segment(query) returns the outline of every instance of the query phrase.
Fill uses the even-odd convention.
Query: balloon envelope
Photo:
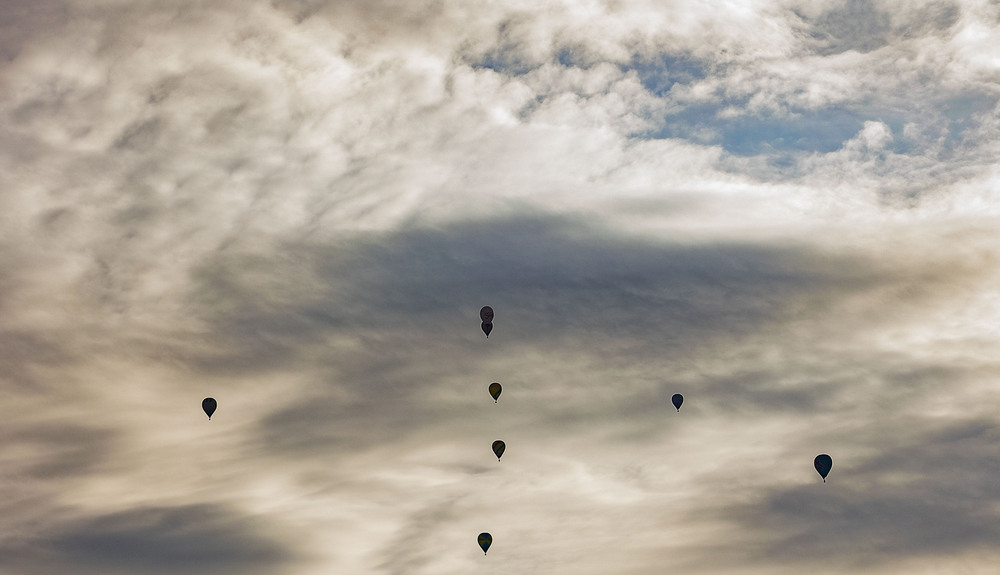
[[[502,392],[502,387],[500,383],[495,382],[490,384],[488,389],[490,394],[495,400],[496,403]]]
[[[482,323],[492,323],[494,316],[494,311],[492,307],[488,306],[484,306],[480,311],[480,315]]]
[[[814,460],[814,466],[825,482],[826,482],[826,478],[832,468],[832,458],[826,454],[819,454]]]
[[[208,397],[203,400],[202,405],[204,411],[207,415],[210,420],[217,408],[217,402],[214,398]]]
[[[482,329],[486,336],[488,338],[493,328],[493,324],[489,322],[483,322],[482,325]]]
[[[478,542],[479,546],[483,549],[485,555],[492,542],[492,537],[490,533],[481,533],[478,537]]]
[[[492,445],[492,449],[499,461],[501,457],[505,450],[505,443],[500,440],[495,440]]]
[[[673,394],[671,401],[674,406],[678,412],[683,402],[683,398],[682,394]]]

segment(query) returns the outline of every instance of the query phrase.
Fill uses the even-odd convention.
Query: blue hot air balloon
[[[210,420],[217,408],[217,402],[214,398],[208,397],[203,400],[202,405],[204,411],[207,415]]]
[[[819,454],[814,460],[814,466],[823,479],[824,483],[826,482],[826,478],[832,468],[833,463],[831,457],[826,454]]]
[[[684,399],[682,394],[677,393],[672,396],[671,400],[673,405],[677,409],[678,413]]]

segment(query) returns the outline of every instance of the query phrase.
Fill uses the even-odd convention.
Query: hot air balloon
[[[678,412],[682,404],[684,399],[682,394],[677,393],[672,396],[671,400],[674,407],[676,408]]]
[[[492,537],[490,533],[484,533],[479,534],[478,538],[478,542],[479,546],[483,549],[485,555],[492,543]]]
[[[494,398],[495,402],[498,402],[498,399],[502,392],[502,387],[500,383],[493,382],[489,386],[489,391],[490,395]]]
[[[832,458],[826,454],[819,454],[814,460],[814,466],[823,479],[824,483],[826,482],[826,478],[830,471],[833,465]]]
[[[486,336],[488,338],[493,328],[493,324],[490,322],[483,322],[482,325],[482,329]]]
[[[492,449],[499,461],[501,457],[505,450],[505,443],[501,440],[495,440],[492,445]]]
[[[483,306],[480,311],[480,318],[483,323],[492,323],[494,316],[494,311],[492,307],[488,306]]]
[[[210,420],[217,408],[217,402],[214,398],[208,397],[203,400],[202,405],[203,410],[207,415]]]

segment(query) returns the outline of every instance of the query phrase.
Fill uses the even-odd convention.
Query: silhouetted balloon
[[[485,555],[492,543],[492,537],[490,533],[484,533],[479,534],[478,538],[478,542],[479,546],[483,549]]]
[[[496,403],[502,392],[502,387],[500,383],[495,382],[490,384],[488,389],[490,394],[495,400]]]
[[[482,329],[486,336],[488,338],[493,328],[493,324],[488,322],[483,322],[482,325]]]
[[[821,454],[816,456],[814,463],[816,469],[823,479],[824,483],[826,482],[826,478],[830,471],[833,465],[832,458],[826,454]]]
[[[480,313],[481,321],[484,323],[492,323],[494,316],[494,311],[492,307],[488,306],[481,307]]]
[[[683,395],[678,393],[673,395],[671,401],[674,406],[678,412],[683,402]]]
[[[207,415],[210,420],[217,408],[217,402],[214,398],[208,397],[203,400],[202,405],[204,411]]]
[[[493,452],[495,453],[499,461],[501,457],[505,450],[505,443],[501,440],[497,440],[493,442],[492,447]]]

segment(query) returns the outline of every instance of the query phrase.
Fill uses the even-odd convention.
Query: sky
[[[1000,4],[994,0],[479,0],[175,0],[0,0],[0,575],[202,575],[436,574],[721,575],[992,573],[1000,557],[1000,290]],[[477,312],[486,304],[495,309],[494,330],[485,338]],[[834,459],[826,484],[812,467],[820,452]],[[220,406],[210,421],[200,407],[210,395]],[[494,537],[485,557],[475,541],[482,531]],[[486,390],[492,381],[504,385],[496,404]],[[501,461],[490,450],[496,438],[507,444]],[[686,398],[678,413],[669,402],[675,392]]]

